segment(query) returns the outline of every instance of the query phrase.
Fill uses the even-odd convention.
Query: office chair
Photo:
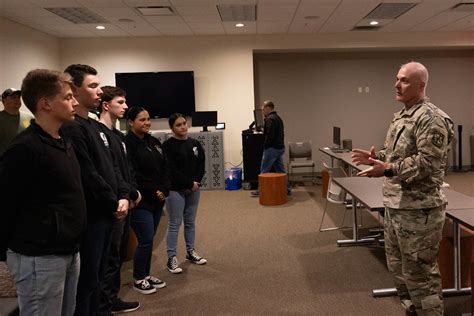
[[[328,170],[329,176],[329,180],[327,192],[326,196],[326,200],[323,215],[320,223],[319,230],[321,232],[330,231],[339,229],[344,228],[343,226],[346,215],[347,209],[345,205],[346,203],[346,191],[331,180],[334,178],[347,177],[346,172],[340,167],[330,167],[325,163],[323,162],[324,167]],[[338,227],[322,228],[325,216],[327,211],[328,202],[330,203],[344,205],[344,213],[341,225]]]
[[[289,152],[288,175],[289,180],[294,168],[312,168],[311,181],[315,184],[315,178],[314,173],[315,163],[312,159],[312,147],[310,141],[303,142],[289,142]]]

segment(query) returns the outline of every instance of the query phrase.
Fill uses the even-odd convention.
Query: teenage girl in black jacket
[[[166,163],[163,155],[160,141],[149,134],[150,126],[150,117],[147,111],[140,107],[133,107],[129,109],[127,116],[130,130],[126,137],[126,142],[129,153],[135,174],[138,189],[142,195],[142,199],[138,205],[131,211],[131,226],[137,236],[138,244],[134,257],[134,261],[133,276],[135,280],[133,289],[140,293],[145,294],[150,294],[156,292],[156,289],[166,286],[166,283],[157,278],[150,275],[150,269],[154,237],[161,218],[164,202],[169,193],[170,185]]]

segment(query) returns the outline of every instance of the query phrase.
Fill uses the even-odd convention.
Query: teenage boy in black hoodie
[[[80,238],[86,226],[86,209],[81,180],[80,167],[71,143],[59,130],[62,124],[74,120],[75,109],[78,104],[74,97],[71,89],[72,83],[69,75],[51,70],[39,69],[28,72],[22,83],[22,96],[25,104],[36,118],[27,129],[15,137],[2,157],[0,163],[0,198],[2,202],[2,218],[0,226],[0,260],[5,261],[5,252],[8,265],[16,284],[21,315],[71,315],[74,311],[76,303],[76,291],[80,267],[79,250]]]
[[[125,142],[125,136],[115,127],[118,119],[123,118],[126,110],[128,107],[126,103],[126,92],[119,87],[105,86],[101,88],[103,92],[99,108],[101,125],[103,132],[110,138],[110,147],[118,163],[119,168],[126,183],[129,187],[130,195],[130,208],[139,203],[141,199],[141,195],[137,188],[133,170],[130,163]],[[118,296],[121,282],[120,275],[121,266],[126,255],[129,236],[129,215],[124,219],[115,219],[112,228],[109,257],[103,284],[104,291],[107,296],[107,301],[102,300],[100,305],[105,305],[110,304],[112,313],[117,313],[130,312],[136,310],[140,307],[140,303],[135,301],[129,302],[121,300]]]
[[[89,111],[96,109],[99,105],[102,92],[96,70],[89,65],[74,64],[66,68],[65,72],[70,74],[74,80],[73,93],[79,104],[76,110],[75,121],[63,127],[65,134],[70,136],[79,161],[87,208],[87,229],[81,245],[81,272],[78,285],[76,310],[74,315],[109,315],[111,310],[100,310],[99,298],[105,295],[101,286],[108,258],[112,225],[115,218],[122,219],[127,215],[129,204],[129,189],[123,180],[110,148],[110,140],[101,129],[101,123],[88,117]]]

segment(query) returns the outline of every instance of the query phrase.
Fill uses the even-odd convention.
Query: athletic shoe
[[[134,284],[133,289],[138,292],[142,294],[151,294],[156,292],[156,288],[151,285],[146,279],[142,279],[144,280],[138,280],[134,281]]]
[[[167,267],[170,272],[174,274],[177,274],[182,272],[182,269],[179,267],[179,263],[176,256],[173,256],[168,258]]]
[[[140,306],[140,302],[126,302],[118,298],[113,303],[111,307],[111,310],[112,314],[116,314],[130,312],[137,310]]]
[[[153,276],[149,276],[145,278],[153,287],[157,289],[164,288],[166,285],[166,283],[158,278]]]
[[[207,263],[207,260],[199,256],[195,250],[193,249],[187,252],[187,254],[186,259],[193,263],[198,265],[202,265]]]
[[[251,194],[252,197],[259,197],[259,191],[258,190],[256,191],[252,191]]]

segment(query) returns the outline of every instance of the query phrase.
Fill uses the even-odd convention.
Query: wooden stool
[[[264,173],[259,175],[259,201],[261,205],[266,205],[268,206],[285,204],[287,201],[287,175],[284,173]]]

